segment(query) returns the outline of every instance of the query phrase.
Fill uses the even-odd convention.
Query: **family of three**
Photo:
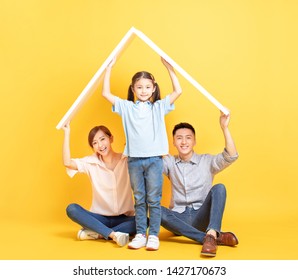
[[[222,130],[225,142],[225,146],[222,152],[216,155],[204,154],[198,154],[193,151],[196,141],[195,129],[188,123],[178,123],[173,130],[173,143],[178,153],[175,157],[168,154],[168,143],[164,116],[174,109],[174,102],[181,95],[182,91],[173,67],[166,60],[161,59],[169,74],[174,91],[161,99],[160,88],[153,75],[145,71],[137,72],[133,77],[128,89],[127,101],[110,93],[110,82],[111,70],[116,61],[115,57],[107,67],[104,76],[102,94],[112,105],[112,110],[121,116],[126,139],[124,154],[113,151],[112,144],[115,138],[106,126],[97,126],[91,129],[88,136],[88,142],[94,154],[81,158],[72,158],[70,150],[70,127],[69,123],[64,126],[63,161],[68,173],[72,178],[77,172],[88,174],[92,187],[92,202],[89,211],[75,203],[68,205],[66,211],[69,218],[82,227],[77,234],[79,240],[104,238],[112,240],[120,246],[128,245],[129,249],[138,249],[144,247],[150,251],[159,249],[159,234],[161,226],[175,234],[187,237],[203,245],[200,253],[205,256],[215,256],[218,245],[234,246],[238,244],[237,237],[231,232],[221,232],[221,226],[226,199],[226,190],[223,184],[213,185],[213,176],[230,165],[239,157],[232,137],[228,127],[231,115],[220,114],[220,126]],[[170,208],[161,206],[163,174],[169,178],[172,190]]]

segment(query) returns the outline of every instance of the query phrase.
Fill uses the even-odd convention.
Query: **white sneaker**
[[[147,240],[145,235],[141,234],[136,234],[135,238],[128,244],[128,248],[133,249],[138,249],[146,246],[146,244]]]
[[[157,236],[153,235],[149,235],[148,240],[146,246],[146,250],[151,251],[155,251],[159,249],[159,238]]]
[[[80,240],[93,240],[103,238],[101,235],[95,232],[88,229],[83,229],[82,227],[82,229],[78,231],[77,235],[77,239]]]
[[[119,246],[123,246],[127,244],[129,241],[129,234],[127,233],[119,232],[115,232],[113,239]]]

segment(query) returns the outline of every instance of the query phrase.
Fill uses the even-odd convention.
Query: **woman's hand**
[[[113,57],[113,58],[108,65],[107,68],[111,69],[115,64],[116,62],[116,57]]]

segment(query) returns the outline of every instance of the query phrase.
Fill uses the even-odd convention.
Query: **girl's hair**
[[[113,136],[112,135],[109,129],[106,127],[102,125],[98,126],[96,126],[90,130],[88,137],[88,142],[90,147],[93,148],[93,144],[92,146],[93,140],[97,132],[101,130],[101,131],[109,137]]]
[[[159,86],[155,81],[154,77],[151,73],[144,71],[140,71],[142,72],[138,72],[132,77],[132,81],[131,84],[128,89],[128,93],[127,100],[135,102],[134,101],[134,94],[132,89],[137,81],[141,79],[142,78],[151,80],[153,84],[154,87],[155,85],[155,90],[152,95],[151,99],[153,103],[158,100],[160,100],[160,90]]]

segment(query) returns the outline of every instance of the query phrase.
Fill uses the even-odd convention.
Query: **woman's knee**
[[[77,212],[79,211],[77,210],[81,207],[77,204],[74,203],[70,204],[69,204],[66,209],[67,216],[71,218],[71,217],[75,217]]]

